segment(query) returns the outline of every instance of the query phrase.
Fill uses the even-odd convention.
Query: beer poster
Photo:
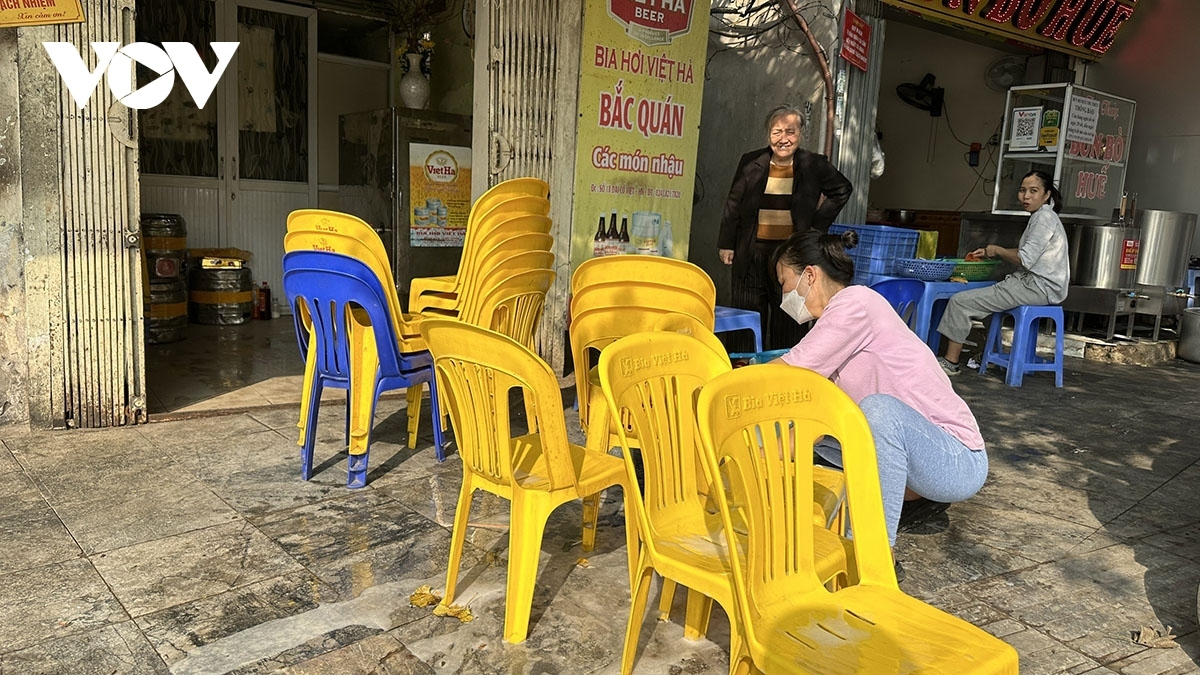
[[[467,147],[413,143],[409,145],[410,166],[409,185],[410,197],[408,201],[411,239],[411,245],[415,247],[450,247],[463,245],[471,203],[471,148]]]
[[[597,255],[628,254],[662,255],[686,260],[689,237],[707,41],[709,0],[606,0],[585,5],[577,135],[576,181],[571,253],[572,266]]]

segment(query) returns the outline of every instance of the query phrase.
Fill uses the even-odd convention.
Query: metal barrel
[[[186,282],[185,268],[187,253],[187,232],[185,220],[179,214],[157,213],[143,213],[140,218],[148,278],[151,282],[158,280],[178,279],[182,282]]]
[[[150,282],[147,295],[148,301],[144,310],[145,316],[145,335],[148,342],[154,344],[174,342],[185,338],[188,321],[188,297],[186,288],[182,279],[158,279]]]
[[[190,319],[196,323],[210,325],[236,325],[244,323],[251,318],[254,295],[252,289],[252,277],[250,269],[244,267],[239,269],[219,268],[211,269],[193,268],[189,274]]]

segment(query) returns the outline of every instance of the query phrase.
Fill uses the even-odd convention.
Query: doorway
[[[376,108],[387,102],[390,73],[387,24],[382,21],[345,15],[318,16],[318,10],[263,0],[138,0],[137,40],[147,42],[180,41],[195,44],[210,71],[217,63],[209,42],[236,41],[240,45],[204,109],[197,108],[185,88],[178,86],[161,106],[139,113],[141,212],[180,214],[186,223],[186,249],[201,249],[235,249],[248,253],[249,285],[271,289],[279,317],[274,321],[235,320],[220,326],[191,320],[179,342],[147,345],[147,401],[151,419],[298,402],[303,365],[282,288],[282,256],[287,214],[299,208],[338,208],[327,196],[336,194],[336,135],[331,149],[320,140],[324,111],[319,82],[325,79],[326,97],[352,109]],[[366,43],[375,47],[367,59],[320,54],[342,33],[354,34],[358,50]],[[326,44],[318,47],[319,20],[328,26]],[[367,83],[346,73],[368,71]],[[345,94],[346,81],[357,83],[358,91]]]

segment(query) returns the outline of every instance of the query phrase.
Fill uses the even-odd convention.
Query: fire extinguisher
[[[255,308],[255,313],[259,319],[269,319],[272,317],[271,310],[272,306],[271,297],[271,292],[267,281],[263,281],[261,288],[258,289]]]

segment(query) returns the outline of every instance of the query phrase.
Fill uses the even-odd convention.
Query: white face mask
[[[807,308],[805,296],[802,296],[795,289],[783,295],[780,306],[782,310],[799,324],[802,325],[815,319],[815,318]]]

